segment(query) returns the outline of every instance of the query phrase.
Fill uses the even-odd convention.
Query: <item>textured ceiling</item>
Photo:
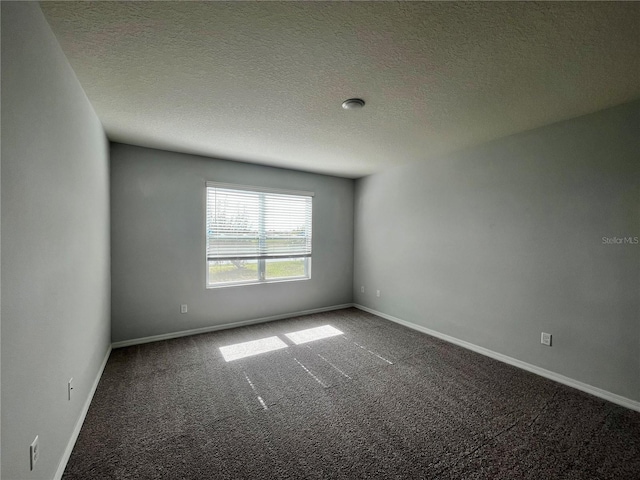
[[[493,139],[640,98],[640,3],[513,3],[283,2],[43,2],[41,7],[110,137],[114,141],[349,177],[360,177],[404,162],[427,161],[436,156]],[[361,96],[367,103],[363,110],[345,111],[340,106],[343,99]]]

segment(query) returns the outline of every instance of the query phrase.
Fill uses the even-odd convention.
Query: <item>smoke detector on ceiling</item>
[[[359,98],[350,98],[352,99],[345,100],[342,104],[342,108],[348,110],[354,109],[358,109],[362,108],[365,104],[364,100],[363,100]]]

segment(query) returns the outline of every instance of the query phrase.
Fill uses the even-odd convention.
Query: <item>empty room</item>
[[[173,2],[1,1],[1,274],[0,293],[1,401],[0,470],[2,480],[216,479],[527,479],[640,479],[640,2]]]

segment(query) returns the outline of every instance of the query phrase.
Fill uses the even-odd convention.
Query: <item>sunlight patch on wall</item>
[[[302,344],[318,340],[343,334],[343,332],[329,325],[325,325],[323,326],[285,334],[290,340],[296,344]]]
[[[289,346],[276,336],[267,338],[220,347],[220,351],[227,362],[276,350],[286,348]]]

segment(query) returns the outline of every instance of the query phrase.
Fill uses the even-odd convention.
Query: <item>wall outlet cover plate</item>
[[[37,461],[39,457],[39,436],[36,435],[35,439],[33,441],[30,446],[30,470],[33,470]]]

